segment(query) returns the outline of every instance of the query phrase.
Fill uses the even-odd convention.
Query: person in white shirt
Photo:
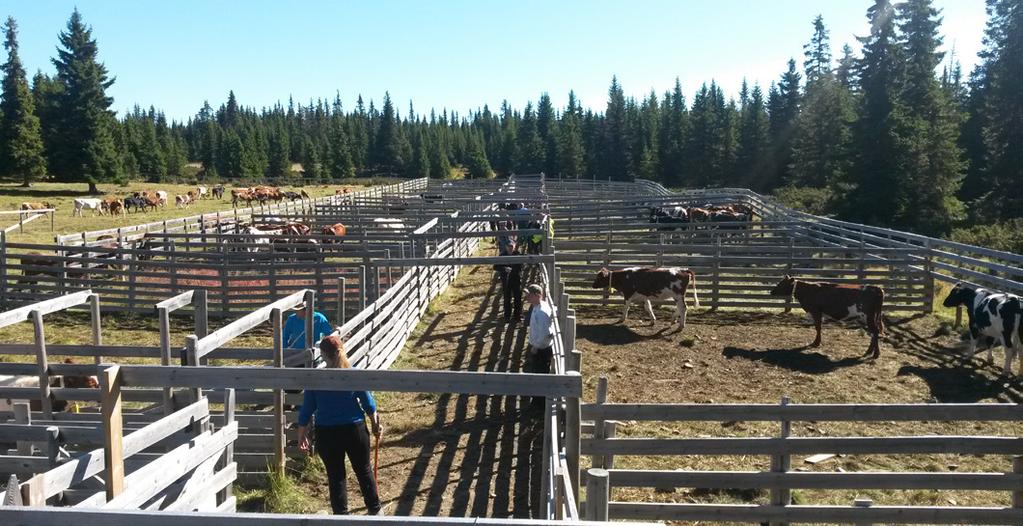
[[[531,305],[529,321],[527,361],[531,362],[531,366],[526,366],[526,372],[545,374],[550,374],[553,354],[554,331],[553,324],[553,310],[550,304],[545,299],[545,292],[540,284],[532,284],[527,287],[526,299]],[[535,409],[543,406],[543,397],[533,397],[530,405]]]

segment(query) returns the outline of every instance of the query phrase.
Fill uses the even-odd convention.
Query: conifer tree
[[[985,66],[988,78],[984,131],[985,155],[984,180],[993,190],[986,200],[988,206],[998,211],[1002,218],[1017,217],[1023,204],[1023,190],[1020,183],[1023,179],[1023,87],[1023,3],[1019,0],[988,0],[989,19],[986,34]]]
[[[493,176],[493,171],[484,150],[481,139],[474,135],[470,138],[468,150],[468,167],[470,178],[489,178]]]
[[[393,173],[402,173],[406,163],[409,159],[405,156],[406,150],[410,150],[407,140],[402,144],[402,137],[400,128],[389,93],[385,93],[383,110],[380,116],[380,123],[376,134],[377,138],[376,143],[377,152],[376,156],[377,162],[381,167]]]
[[[794,59],[789,59],[788,68],[779,81],[774,97],[769,98],[771,147],[771,177],[767,182],[770,188],[788,180],[792,161],[792,140],[795,135],[800,102],[800,83],[802,76],[796,71],[796,63]]]
[[[608,101],[604,119],[600,167],[602,171],[601,178],[606,179],[624,181],[631,181],[634,177],[632,170],[632,153],[630,149],[630,136],[626,120],[626,104],[623,89],[614,76],[608,94]]]
[[[60,180],[71,182],[88,182],[90,194],[98,193],[97,184],[103,182],[122,182],[120,160],[114,140],[115,121],[113,112],[109,110],[113,100],[104,93],[115,81],[108,77],[106,67],[97,61],[98,47],[91,34],[91,29],[85,25],[77,8],[69,19],[66,30],[58,36],[63,49],[58,49],[58,57],[53,59],[57,72],[57,80],[63,87],[58,103],[56,128],[59,132],[49,168]]]
[[[574,92],[570,90],[568,104],[564,112],[558,129],[559,135],[559,171],[564,177],[573,178],[581,177],[584,173],[584,153],[581,123],[581,111]]]
[[[900,215],[906,196],[901,193],[898,179],[902,173],[904,162],[901,158],[901,146],[896,123],[903,118],[898,96],[903,76],[900,51],[895,30],[895,10],[889,0],[874,0],[875,4],[868,9],[867,16],[871,26],[869,36],[859,38],[863,45],[863,55],[857,65],[862,100],[853,132],[853,147],[855,154],[849,181],[853,186],[846,199],[845,216],[856,221],[879,225],[891,225],[894,219]]]
[[[814,21],[814,33],[810,43],[804,46],[807,81],[801,110],[796,121],[790,177],[787,183],[807,186],[822,187],[843,182],[849,168],[849,146],[851,139],[851,127],[854,117],[848,92],[832,74],[829,38],[822,17],[818,16]]]
[[[514,169],[516,173],[525,174],[538,173],[542,171],[545,157],[544,147],[537,129],[537,119],[531,102],[527,102],[522,118],[517,127]]]
[[[660,161],[660,180],[668,187],[679,187],[683,185],[685,173],[685,154],[688,135],[689,114],[679,79],[676,77],[673,89],[665,98],[665,102],[662,106],[662,123],[659,129],[660,135],[659,145]]]
[[[769,146],[768,127],[768,117],[762,91],[759,85],[755,85],[750,93],[748,101],[741,112],[738,135],[738,144],[736,166],[737,179],[743,186],[753,188],[761,188],[766,186],[766,164]]]
[[[936,50],[942,41],[938,33],[940,19],[930,0],[909,0],[899,5],[899,17],[905,52],[905,86],[901,95],[904,112],[899,132],[901,139],[900,144],[904,160],[903,175],[898,181],[904,188],[901,194],[905,196],[901,214],[894,219],[897,226],[928,234],[943,234],[949,231],[953,222],[962,217],[964,209],[956,196],[961,184],[964,168],[961,151],[958,144],[959,117],[946,91],[942,89],[934,73],[944,54]]]
[[[35,113],[35,102],[27,82],[26,73],[18,55],[17,24],[13,17],[8,17],[4,26],[5,38],[4,46],[7,51],[8,59],[0,68],[4,74],[0,104],[0,173],[21,178],[23,187],[29,187],[31,182],[44,176],[46,172],[40,121]]]
[[[854,91],[857,86],[857,80],[855,71],[856,61],[851,46],[844,44],[842,51],[842,57],[839,58],[835,75],[837,80],[841,86],[850,91]]]
[[[543,147],[544,153],[541,170],[548,175],[552,175],[558,172],[559,156],[559,139],[557,131],[557,121],[554,109],[548,94],[543,92],[537,106],[537,131]]]

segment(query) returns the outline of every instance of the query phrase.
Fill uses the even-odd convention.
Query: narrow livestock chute
[[[672,299],[676,301],[677,317],[680,331],[685,328],[687,306],[685,300],[686,291],[692,286],[695,308],[700,306],[695,284],[696,280],[695,275],[691,270],[679,267],[649,268],[634,267],[614,271],[604,268],[597,272],[592,288],[612,288],[619,291],[623,296],[624,300],[622,323],[626,322],[631,302],[644,302],[653,326],[656,320],[651,301]]]
[[[1005,348],[1005,356],[1003,368],[1003,374],[1007,376],[1011,374],[1011,363],[1014,358],[1019,357],[1023,348],[1023,299],[1016,295],[996,292],[982,288],[969,286],[958,282],[943,301],[943,306],[948,307],[962,306],[966,308],[969,324],[970,348],[963,358],[968,361],[976,354],[979,341],[983,338],[986,343],[988,364],[993,363],[993,347],[1000,345]],[[1023,377],[1023,357],[1020,357],[1019,375]]]
[[[885,293],[882,287],[873,285],[843,284],[803,281],[787,275],[770,291],[770,295],[794,298],[809,315],[815,324],[816,338],[809,346],[818,348],[822,342],[822,323],[824,315],[837,321],[843,321],[858,318],[865,321],[868,333],[871,334],[871,342],[865,354],[870,354],[873,359],[879,356],[879,337],[884,334],[883,310]]]

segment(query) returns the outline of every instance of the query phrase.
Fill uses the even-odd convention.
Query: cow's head
[[[602,268],[601,270],[597,272],[595,279],[592,286],[592,287],[596,289],[605,288],[610,287],[611,271],[606,268]]]
[[[790,297],[793,293],[796,279],[794,277],[787,275],[768,293],[772,296]]]
[[[976,293],[976,290],[960,282],[953,287],[943,302],[943,307],[953,307],[959,305],[971,305]]]

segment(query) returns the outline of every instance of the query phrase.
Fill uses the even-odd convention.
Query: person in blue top
[[[308,453],[311,445],[308,429],[311,419],[315,419],[315,438],[316,450],[322,459],[327,473],[329,494],[333,513],[343,515],[348,513],[345,456],[350,460],[361,490],[369,515],[379,514],[381,505],[371,463],[369,432],[365,422],[367,415],[371,421],[373,434],[379,439],[381,428],[374,398],[369,391],[334,391],[306,390],[299,416],[299,449]],[[350,364],[342,350],[342,343],[338,335],[331,335],[320,342],[321,354],[330,368],[350,368]]]
[[[307,309],[303,306],[287,318],[284,324],[282,337],[284,349],[306,349],[305,320]],[[325,315],[320,312],[314,312],[313,317],[313,330],[314,328],[313,341],[315,342],[320,340],[334,331],[334,327],[330,324]]]

